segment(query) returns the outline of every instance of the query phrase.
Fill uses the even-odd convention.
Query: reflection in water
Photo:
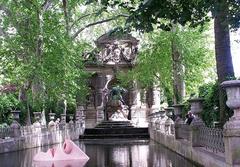
[[[98,140],[96,143],[96,140],[92,141],[76,142],[76,144],[91,158],[83,167],[198,167],[182,157],[173,152],[172,152],[158,144],[151,141],[150,142],[146,141],[127,140],[117,139],[119,140]],[[48,148],[53,146],[37,148],[22,151],[0,154],[0,167],[36,167],[36,165],[34,165],[32,159],[35,154],[40,151],[47,151]],[[68,162],[64,161],[54,162],[54,165],[51,164],[42,164],[42,166],[37,166],[38,167],[78,167],[82,167],[81,162],[76,162],[72,161]],[[48,165],[53,165],[49,166]]]
[[[80,149],[78,145],[76,145],[73,141],[69,140],[66,139],[62,146],[61,145],[57,147],[53,147],[46,152],[39,152],[34,156],[33,160],[36,167],[52,167],[56,166],[69,167],[69,166],[74,167],[84,167],[84,166],[89,159],[89,157]]]
[[[84,167],[87,161],[88,160],[66,160],[68,161],[64,160],[66,161],[60,161],[48,162],[50,161],[46,162],[33,162],[33,166],[36,167]]]

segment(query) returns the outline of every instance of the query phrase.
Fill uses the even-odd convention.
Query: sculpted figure
[[[122,96],[126,91],[125,89],[119,86],[114,86],[116,87],[113,87],[110,93],[111,100],[120,100],[125,106],[125,103]]]

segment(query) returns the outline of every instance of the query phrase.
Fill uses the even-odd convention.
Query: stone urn
[[[66,125],[66,114],[62,114],[60,115],[61,119],[59,125],[59,127],[60,129],[64,129]]]
[[[182,124],[184,124],[184,122],[181,115],[182,115],[184,105],[182,104],[175,104],[174,106],[173,104],[174,112],[174,119],[175,123]]]
[[[165,110],[161,110],[159,111],[160,115],[160,119],[161,118],[159,123],[160,129],[161,132],[164,133],[165,133],[165,123],[168,118],[166,114],[166,111]]]
[[[174,108],[172,107],[167,107],[169,108],[165,108],[165,110],[167,114],[168,117],[165,123],[165,133],[169,135],[174,134],[174,122],[172,118],[173,118],[173,116]]]
[[[231,80],[229,81],[224,81],[221,85],[225,90],[226,88],[227,97],[227,101],[226,103],[228,107],[234,111],[234,114],[224,126],[226,127],[224,128],[228,128],[229,125],[232,128],[240,128],[240,80]]]
[[[40,122],[41,116],[41,112],[33,112],[35,121],[33,124],[34,131],[37,133],[40,133],[41,131],[41,127],[42,127]]]
[[[20,130],[19,117],[20,111],[18,110],[14,110],[11,112],[13,115],[13,121],[10,126],[13,130],[13,137],[19,137],[21,134]]]
[[[40,121],[41,117],[41,112],[33,112],[35,122],[33,123],[36,128],[41,127]]]
[[[63,124],[66,124],[66,114],[61,114],[61,122],[59,123]]]
[[[48,127],[50,131],[57,129],[56,128],[56,123],[54,122],[55,116],[57,114],[53,113],[49,113],[49,117],[50,121],[49,120]]]
[[[156,118],[154,124],[154,128],[155,126],[154,130],[160,130],[160,120],[161,122],[160,112],[156,112],[155,115]]]
[[[221,84],[222,88],[226,89],[227,95],[227,100],[226,104],[230,109],[234,110],[234,115],[225,123],[224,128],[223,134],[224,136],[225,152],[226,162],[229,166],[240,166],[240,144],[239,146],[240,140],[240,80],[231,80],[229,81],[225,81]]]
[[[164,108],[165,112],[166,110],[166,115],[170,118],[174,117],[173,116],[174,108],[172,107],[167,107],[169,108]]]
[[[200,115],[203,109],[202,102],[205,100],[202,98],[195,98],[187,100],[190,102],[191,107],[191,111],[192,113],[195,117],[192,122],[192,125],[203,125],[204,123],[201,118]]]
[[[73,122],[74,116],[73,114],[69,114],[68,117],[69,115],[69,121],[70,119],[69,123],[71,124],[75,123]]]
[[[54,113],[49,113],[49,120],[54,121],[55,117],[56,114]]]

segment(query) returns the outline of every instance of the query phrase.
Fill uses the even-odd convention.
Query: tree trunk
[[[234,72],[233,67],[231,54],[230,47],[230,43],[229,26],[226,22],[227,9],[228,9],[225,1],[220,1],[216,6],[217,10],[214,21],[215,44],[215,51],[217,70],[218,79],[219,83],[224,82],[222,81],[227,80],[234,76]],[[220,123],[224,123],[226,119],[226,103],[225,105],[226,99],[224,93],[224,91],[219,87],[219,98],[220,118]]]
[[[31,125],[31,118],[30,114],[29,103],[27,97],[27,91],[31,85],[31,84],[30,82],[26,82],[20,89],[19,91],[18,100],[22,102],[24,104],[27,111],[27,117],[25,121],[26,121],[26,123],[28,126]]]
[[[183,77],[184,73],[184,71],[182,63],[182,57],[177,48],[175,41],[173,39],[172,44],[172,52],[173,70],[173,90],[174,96],[173,100],[174,104],[178,104],[182,103],[183,99],[185,95],[185,85]]]

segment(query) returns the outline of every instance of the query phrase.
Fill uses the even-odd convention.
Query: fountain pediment
[[[94,54],[90,53],[85,54],[84,57],[87,58],[91,57],[92,58],[98,62],[102,64],[111,65],[119,64],[123,65],[134,64],[136,59],[137,51],[138,40],[131,35],[126,33],[122,34],[119,35],[119,31],[117,34],[115,31],[111,31],[99,37],[95,42],[96,45],[99,51],[95,52]]]

